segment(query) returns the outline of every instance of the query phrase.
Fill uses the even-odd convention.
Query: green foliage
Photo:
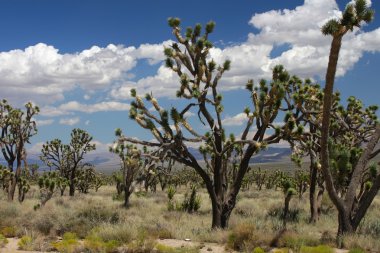
[[[53,243],[52,244],[53,247],[60,252],[65,253],[74,253],[76,250],[80,245],[77,235],[74,233],[66,232],[63,236],[63,237],[62,241],[58,241]]]
[[[300,253],[332,253],[335,251],[332,248],[326,245],[321,245],[313,247],[307,246],[302,246],[300,249]]]
[[[362,22],[367,23],[371,22],[374,16],[374,10],[370,9],[367,4],[367,0],[357,0],[352,3],[352,2],[347,5],[343,13],[342,18],[338,20],[334,19],[329,20],[322,28],[322,32],[324,35],[343,36],[348,30],[352,31],[354,27],[360,27]]]
[[[199,251],[199,249],[195,247],[186,247],[176,248],[161,244],[157,244],[155,247],[158,253],[198,253]]]
[[[18,246],[20,250],[24,250],[29,251],[33,250],[33,238],[30,236],[23,236],[18,243]]]
[[[238,251],[251,252],[254,248],[259,247],[263,245],[269,245],[270,240],[271,240],[270,236],[266,235],[266,234],[256,230],[255,226],[251,224],[239,224],[232,229],[228,236],[227,243],[227,247],[234,250]]]
[[[167,205],[168,211],[172,211],[175,210],[175,206],[176,204],[174,200],[174,196],[176,192],[176,188],[175,190],[174,186],[170,185],[167,190],[168,203]]]
[[[285,247],[293,249],[296,252],[300,252],[301,247],[310,246],[316,246],[320,244],[319,240],[309,236],[301,234],[296,233],[292,231],[286,231],[279,239],[277,245],[275,246],[281,247]]]
[[[351,249],[347,252],[350,253],[366,253],[366,251],[361,248],[354,248],[352,249]]]
[[[34,209],[36,210],[41,207],[43,206],[50,200],[57,189],[63,190],[69,185],[69,181],[65,178],[60,176],[58,172],[56,171],[52,171],[54,172],[46,172],[39,177],[38,179],[38,183],[40,190],[40,204],[36,205]]]
[[[93,165],[86,163],[87,164],[83,164],[76,172],[75,181],[76,188],[80,191],[79,192],[87,194],[91,188],[95,188],[96,183],[100,183],[97,181],[100,180],[99,175],[96,171]]]
[[[5,226],[7,227],[3,227],[0,231],[0,234],[6,237],[7,238],[15,237],[16,235],[16,228],[13,226]]]
[[[255,249],[251,252],[254,253],[265,253],[265,252],[261,247],[258,247],[254,248]]]
[[[190,196],[187,192],[181,205],[181,210],[191,213],[195,212],[199,210],[201,204],[201,200],[199,196],[197,196],[197,190],[195,186],[193,186],[191,190]]]
[[[37,130],[36,123],[33,117],[39,113],[39,108],[30,102],[25,104],[25,110],[13,108],[5,99],[0,102],[0,129],[1,133],[0,144],[4,158],[8,165],[9,172],[14,172],[13,168],[15,161],[19,164],[26,159],[25,143],[29,143],[31,137],[37,134]],[[16,187],[18,187],[19,193],[18,200],[23,203],[26,193],[30,188],[27,175],[27,170],[18,165],[14,174],[10,173],[0,175],[0,182],[2,183],[4,190],[10,193],[9,200],[13,200]]]
[[[78,213],[78,217],[81,218],[81,217],[90,221],[95,224],[98,224],[103,222],[107,222],[112,224],[116,224],[119,220],[120,219],[119,214],[117,211],[109,209],[103,206],[99,205],[96,206],[91,208],[85,208]]]
[[[1,233],[0,236],[0,248],[4,247],[8,242],[7,238],[3,235]]]
[[[99,236],[93,233],[92,233],[86,237],[84,241],[84,248],[90,252],[99,253],[110,253],[115,252],[115,251],[120,244],[118,241],[114,240],[105,241]]]
[[[73,195],[75,190],[75,183],[79,183],[76,179],[78,167],[84,164],[80,162],[84,159],[84,155],[96,149],[96,145],[92,143],[93,137],[88,133],[84,130],[76,128],[71,131],[71,139],[69,144],[63,144],[61,140],[55,139],[51,141],[47,141],[42,147],[40,159],[48,166],[53,169],[59,172],[60,176],[67,179],[70,187],[70,194]]]

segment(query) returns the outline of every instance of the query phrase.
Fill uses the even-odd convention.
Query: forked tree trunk
[[[21,166],[21,162],[19,158],[17,160],[17,166],[16,171],[14,175],[15,176],[11,176],[11,180],[10,187],[8,193],[8,201],[13,201],[17,185],[19,181],[21,174],[21,170],[22,170]]]

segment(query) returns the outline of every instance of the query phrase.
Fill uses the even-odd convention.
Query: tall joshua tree
[[[12,201],[14,198],[16,187],[21,182],[22,172],[22,163],[26,164],[26,155],[25,144],[28,143],[30,138],[37,133],[36,124],[32,117],[39,112],[39,108],[37,106],[33,106],[30,102],[25,105],[25,112],[19,109],[14,108],[5,100],[0,101],[0,102],[0,131],[1,129],[0,145],[3,155],[8,164],[8,168],[11,173],[10,176],[10,181],[8,185],[8,200]],[[20,188],[19,199],[22,202],[24,193],[21,191],[22,187]],[[14,173],[14,162],[16,162],[16,170]]]
[[[333,37],[331,44],[328,65],[326,75],[326,81],[324,93],[324,99],[322,120],[321,141],[321,163],[323,175],[326,183],[326,188],[332,201],[336,207],[339,213],[339,228],[338,235],[348,232],[352,232],[356,230],[359,216],[363,215],[372,201],[370,197],[373,193],[363,200],[362,207],[358,213],[361,214],[354,219],[352,211],[354,203],[356,199],[356,191],[360,183],[360,176],[366,168],[369,159],[380,137],[380,126],[378,126],[367,146],[363,152],[357,164],[353,170],[353,174],[345,198],[340,198],[334,186],[333,178],[330,171],[329,158],[329,149],[328,145],[329,139],[330,117],[335,76],[339,54],[343,37],[347,32],[351,31],[356,27],[360,27],[362,23],[368,23],[373,19],[374,11],[369,8],[366,0],[357,0],[353,3],[348,4],[344,11],[341,20],[333,19],[327,22],[322,28],[322,33]],[[377,192],[375,185],[373,185],[371,192]],[[377,181],[380,185],[380,175]]]
[[[251,79],[246,86],[251,96],[252,108],[247,107],[244,111],[247,118],[247,123],[239,139],[226,134],[222,118],[223,114],[222,95],[218,90],[220,81],[225,72],[230,69],[230,60],[219,65],[212,59],[208,51],[213,47],[208,38],[215,26],[214,22],[208,22],[202,35],[202,26],[198,23],[194,28],[188,27],[184,36],[181,31],[179,18],[170,18],[168,22],[177,41],[164,50],[166,57],[166,66],[178,75],[181,84],[176,95],[189,103],[182,109],[171,107],[170,112],[161,107],[152,94],[145,95],[146,101],[137,94],[136,90],[131,90],[131,94],[135,99],[130,110],[130,117],[136,121],[139,125],[152,133],[158,142],[142,141],[127,137],[119,132],[119,144],[126,142],[144,145],[157,148],[157,157],[163,159],[170,157],[178,162],[194,169],[202,179],[206,187],[212,203],[212,228],[226,228],[232,211],[235,206],[237,197],[252,156],[270,144],[279,142],[284,136],[290,137],[302,131],[298,124],[302,117],[302,110],[290,103],[293,89],[295,85],[303,85],[298,79],[289,76],[282,66],[276,66],[273,71],[273,80],[269,83],[262,79],[256,87]],[[200,133],[192,127],[186,117],[186,113],[194,109],[198,115],[198,119],[208,130],[204,133]],[[200,145],[199,151],[204,156],[205,166],[201,166],[189,149],[188,143],[196,143]],[[281,127],[276,127],[274,123],[280,110],[286,111],[285,124]],[[153,105],[154,112],[150,111],[146,103]]]

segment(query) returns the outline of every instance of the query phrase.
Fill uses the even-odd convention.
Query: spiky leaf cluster
[[[356,27],[360,27],[362,23],[367,23],[371,22],[374,16],[374,10],[369,8],[367,0],[356,0],[353,2],[348,4],[345,9],[343,13],[342,18],[338,19],[332,19],[327,22],[322,28],[322,33],[325,35],[340,36],[344,35],[348,31],[352,31]]]

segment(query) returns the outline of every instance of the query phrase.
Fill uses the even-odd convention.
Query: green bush
[[[350,249],[348,253],[365,253],[366,251],[360,248],[352,248],[354,249]]]
[[[112,224],[116,224],[119,220],[119,214],[113,210],[99,205],[97,206],[91,206],[87,208],[85,208],[79,212],[78,217],[82,217],[88,220],[93,223],[102,223],[107,222]]]
[[[157,244],[156,247],[155,247],[158,253],[198,253],[199,251],[199,249],[194,247],[187,247],[175,248],[168,246],[160,244]]]
[[[62,253],[74,253],[80,245],[76,233],[66,232],[63,237],[63,240],[61,241],[56,242],[52,243],[52,246],[57,250]]]
[[[250,224],[240,224],[232,229],[228,237],[227,242],[227,247],[239,251],[252,251],[256,247],[264,245],[268,245],[272,238],[272,234],[256,230],[254,226]]]
[[[300,253],[332,253],[335,251],[332,248],[326,245],[321,245],[313,247],[306,246],[302,246],[300,249]]]
[[[16,228],[12,226],[11,227],[7,226],[8,227],[5,227],[0,230],[0,234],[1,234],[7,238],[15,237],[16,235]]]
[[[265,252],[261,247],[258,247],[254,248],[255,249],[251,252],[254,253],[265,253]]]
[[[0,235],[0,248],[5,246],[8,242],[7,238],[5,237],[1,234]]]
[[[129,227],[125,225],[121,225],[115,226],[107,225],[109,226],[104,226],[96,228],[91,232],[98,236],[104,241],[116,241],[122,244],[128,243],[132,241],[132,236],[131,231]]]
[[[277,246],[280,247],[285,247],[290,248],[298,252],[302,246],[316,246],[320,244],[320,241],[312,237],[310,237],[306,235],[301,235],[296,233],[292,231],[286,231],[278,240]]]
[[[192,187],[191,193],[190,196],[187,192],[185,195],[185,197],[181,205],[181,210],[186,212],[191,213],[195,212],[199,210],[201,204],[201,200],[199,196],[197,195],[197,191],[195,187]]]
[[[18,243],[18,246],[20,250],[30,251],[33,250],[33,238],[30,236],[23,236]]]
[[[283,207],[274,207],[268,210],[268,216],[276,218],[280,220],[286,219],[286,221],[298,223],[300,220],[300,209],[294,208],[289,209],[286,217],[285,218]]]
[[[90,252],[99,253],[107,253],[114,252],[118,246],[120,246],[119,242],[115,240],[105,241],[99,236],[93,233],[92,233],[85,238],[84,244],[84,248]]]

